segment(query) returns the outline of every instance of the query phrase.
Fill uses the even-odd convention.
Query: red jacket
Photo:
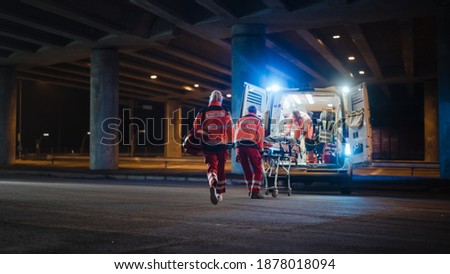
[[[309,115],[303,111],[299,111],[299,112],[301,116],[297,119],[292,115],[290,116],[290,120],[286,125],[286,129],[285,134],[289,134],[292,130],[293,126],[294,128],[294,138],[297,139],[304,133],[302,132],[306,132],[306,137],[308,138],[312,138],[313,132],[312,121]]]
[[[263,151],[263,144],[265,135],[263,126],[260,119],[253,114],[249,114],[244,116],[238,120],[236,127],[236,131],[235,136],[236,146],[240,146],[245,145],[258,147],[259,151]]]
[[[229,148],[233,142],[233,124],[232,119],[227,110],[224,109],[219,102],[212,101],[207,108],[201,110],[195,119],[194,124],[194,128],[195,136],[201,139],[205,150],[220,150]]]

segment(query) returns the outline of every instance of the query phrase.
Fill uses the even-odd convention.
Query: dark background
[[[80,89],[58,86],[42,82],[22,81],[22,141],[25,153],[36,153],[36,140],[41,138],[41,153],[80,153],[83,139],[89,130],[89,93]],[[424,129],[423,84],[416,84],[413,94],[408,94],[405,85],[393,85],[388,88],[394,91],[389,98],[375,86],[368,85],[369,96],[372,118],[374,145],[373,159],[423,160],[424,154]],[[156,136],[148,133],[145,146],[141,145],[136,147],[136,153],[164,153],[161,120],[164,116],[164,103],[143,103],[136,101],[134,111],[134,116],[145,121],[150,118],[154,118],[154,123],[147,123]],[[184,108],[183,113],[186,125],[191,125],[193,120],[192,112],[188,118],[188,112],[193,109]],[[89,153],[89,138],[85,138],[83,149],[84,154]],[[125,136],[128,136],[129,119],[125,116]],[[130,146],[121,145],[119,150],[123,153],[129,152]],[[123,108],[130,109],[127,105],[121,104],[119,114],[122,118]],[[50,133],[49,137],[41,137],[43,133]],[[183,126],[183,133],[187,131],[188,126]],[[127,137],[123,141],[128,141]]]

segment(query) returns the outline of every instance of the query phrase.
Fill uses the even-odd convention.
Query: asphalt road
[[[224,201],[215,206],[210,203],[207,183],[167,182],[148,182],[108,180],[72,180],[49,178],[0,176],[0,253],[88,253],[235,253],[322,253],[350,253],[379,254],[418,253],[423,254],[450,253],[450,193],[407,191],[380,191],[356,190],[352,195],[344,196],[335,191],[297,192],[290,197],[282,193],[275,199],[270,196],[263,200],[250,200],[243,186],[234,185],[228,186]]]

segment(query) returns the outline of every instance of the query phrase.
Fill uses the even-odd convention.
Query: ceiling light
[[[365,73],[365,71],[361,70],[359,72],[360,75],[364,75]]]
[[[310,105],[311,103],[311,105],[314,104],[314,100],[311,94],[306,94],[306,97]]]
[[[355,60],[355,57],[353,56],[349,56],[348,59],[349,60],[351,61]]]
[[[184,86],[182,87],[186,90],[191,91],[194,89],[192,87],[188,86]]]
[[[227,99],[228,98],[231,98],[232,96],[232,94],[226,94]]]
[[[199,87],[199,84],[194,84],[194,87],[197,88]]]
[[[157,79],[157,75],[151,75],[150,78],[153,79]]]
[[[49,137],[51,135],[48,133],[43,133],[44,138],[45,137]]]
[[[295,102],[297,104],[302,104],[302,103],[299,97],[295,95],[289,95],[289,98]]]
[[[317,37],[317,41],[320,45],[324,46],[324,44],[322,40],[318,38]]]
[[[350,77],[352,77],[353,79],[354,76],[352,72],[349,73]]]
[[[333,39],[337,39],[341,38],[340,35],[333,35]]]
[[[342,88],[342,91],[345,93],[351,92],[350,91],[349,87],[345,86]]]
[[[333,104],[327,104],[328,107],[333,107]]]
[[[291,101],[287,98],[286,97],[283,101],[283,109],[290,109],[291,103]]]

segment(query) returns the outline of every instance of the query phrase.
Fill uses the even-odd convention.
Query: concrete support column
[[[259,24],[239,24],[232,26],[232,116],[234,121],[241,117],[242,103],[244,88],[244,82],[248,82],[255,85],[264,86],[264,78],[266,74],[266,58],[265,35],[265,25]],[[235,150],[233,150],[232,158],[232,173],[238,174],[242,174],[242,169],[239,163],[235,163]]]
[[[438,67],[438,73],[439,89],[438,93],[439,103],[439,136],[440,158],[440,176],[444,179],[450,179],[450,49],[450,1],[443,1],[438,11],[438,31],[437,35]]]
[[[165,104],[165,118],[164,122],[165,134],[164,133],[165,142],[164,153],[165,157],[173,157],[180,158],[182,155],[181,147],[182,131],[182,124],[181,126],[182,118],[182,106],[180,101],[176,100],[168,100]]]
[[[438,101],[437,82],[426,82],[424,88],[424,134],[425,140],[424,144],[425,146],[424,161],[429,162],[439,162],[439,138],[438,115]]]
[[[119,120],[118,115],[119,106],[118,85],[118,53],[116,49],[93,49],[91,56],[90,117],[90,169],[95,170],[110,170],[118,168],[118,146],[120,142],[121,135],[120,131],[123,121]]]
[[[12,67],[0,67],[0,164],[14,164],[15,160],[16,134],[16,106],[17,90],[16,70]]]

